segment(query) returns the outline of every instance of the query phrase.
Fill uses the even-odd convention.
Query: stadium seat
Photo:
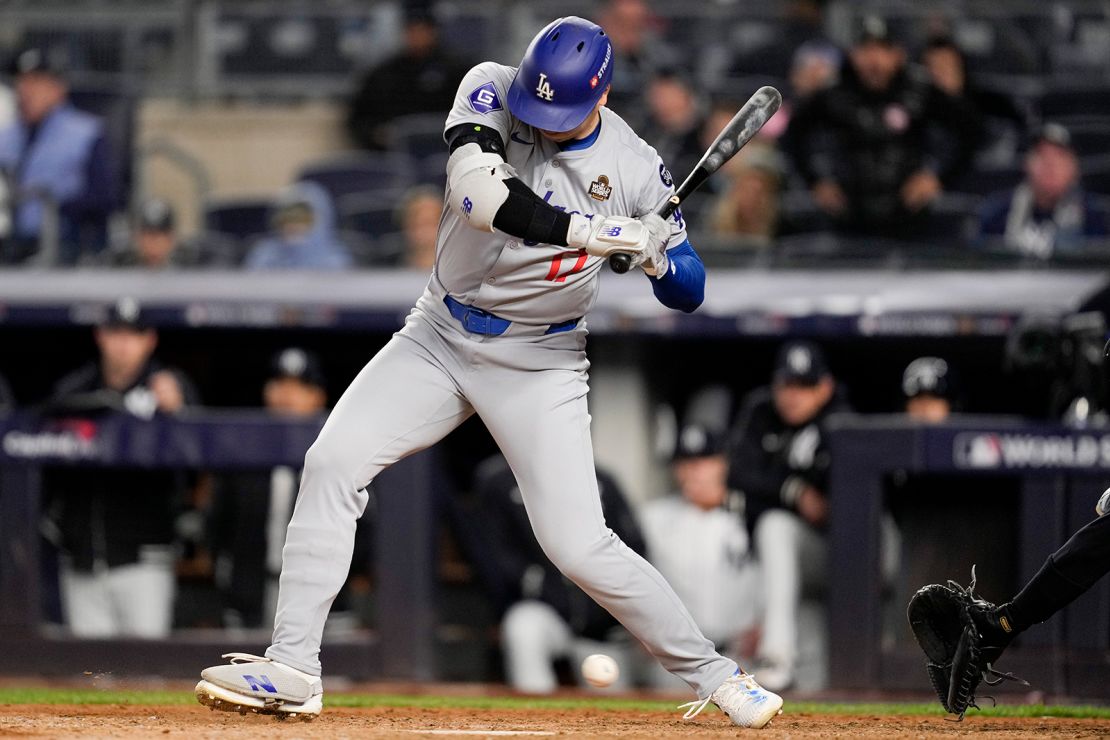
[[[1110,152],[1098,156],[1086,157],[1081,160],[1080,168],[1083,187],[1090,192],[1102,195],[1110,195]]]
[[[340,197],[336,202],[339,221],[342,228],[373,238],[377,238],[398,230],[399,226],[396,220],[396,211],[404,196],[405,190],[395,190],[364,193],[353,193]]]
[[[1098,157],[1110,154],[1110,111],[1107,111],[1108,117],[1100,122],[1091,121],[1076,123],[1068,126],[1074,148],[1080,157]]]
[[[412,159],[405,154],[390,152],[350,152],[336,155],[308,165],[301,170],[296,179],[313,181],[325,188],[337,203],[345,195],[402,188],[412,183],[416,166]]]
[[[985,196],[995,192],[1009,190],[1021,182],[1024,176],[1023,170],[1020,163],[1010,167],[994,168],[980,168],[974,169],[962,175],[949,189],[953,192]]]
[[[204,226],[207,231],[229,236],[242,240],[249,239],[269,231],[269,216],[272,204],[272,198],[232,198],[207,201],[204,206]]]
[[[406,154],[413,159],[421,162],[430,157],[446,153],[447,149],[443,136],[444,122],[444,114],[417,114],[398,118],[390,123],[390,140],[392,149]]]
[[[1110,109],[1110,84],[1074,87],[1048,86],[1041,100],[1041,115],[1044,120],[1066,120],[1071,126],[1086,121],[1096,122],[1107,119],[1107,113]]]

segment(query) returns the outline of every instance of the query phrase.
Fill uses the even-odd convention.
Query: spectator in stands
[[[106,256],[108,264],[115,267],[139,267],[155,270],[186,266],[190,261],[186,259],[184,251],[180,248],[175,232],[175,215],[171,205],[166,201],[159,198],[151,198],[142,203],[135,219],[133,239],[126,249],[110,251]]]
[[[373,150],[388,149],[390,142],[390,124],[400,116],[424,113],[440,114],[451,108],[458,85],[470,66],[447,50],[442,43],[439,27],[429,2],[406,3],[402,49],[368,72],[358,85],[358,90],[351,99],[347,117],[347,130],[351,139],[361,147]]]
[[[895,41],[882,18],[868,17],[864,21],[837,83],[814,94],[795,109],[784,142],[795,166],[811,188],[817,207],[834,218],[840,231],[910,239],[920,232],[930,204],[940,195],[944,184],[966,164],[980,137],[980,124],[976,112],[964,99],[950,97],[907,71],[904,49]]]
[[[904,372],[902,380],[902,390],[905,400],[905,412],[909,417],[927,424],[941,423],[948,419],[955,407],[956,393],[954,374],[945,360],[937,357],[925,356],[916,359],[908,365]]]
[[[985,240],[1000,239],[1006,248],[1025,255],[1045,259],[1057,254],[1080,251],[1093,239],[1105,239],[1108,234],[1108,215],[1104,207],[1083,190],[1080,183],[1080,164],[1068,130],[1060,124],[1048,123],[1039,130],[1025,161],[1025,180],[1010,193],[998,194],[988,199],[980,212],[980,235]]]
[[[749,536],[744,523],[744,497],[727,486],[728,460],[724,435],[703,425],[688,425],[680,431],[671,470],[678,489],[674,494],[648,503],[642,510],[641,522],[652,562],[672,586],[706,636],[716,644],[718,650],[735,657],[750,656],[751,633],[756,629],[759,619],[760,576],[750,551]],[[674,686],[674,678],[667,674],[666,685]]]
[[[442,213],[443,201],[442,189],[421,185],[410,189],[405,193],[397,212],[397,220],[401,228],[400,233],[392,236],[399,242],[385,250],[397,255],[398,264],[411,269],[430,271],[434,264],[438,229]]]
[[[225,627],[263,628],[273,624],[285,534],[296,498],[301,470],[287,466],[279,466],[272,469],[221,474],[214,479],[208,529],[211,547],[216,564],[217,584],[223,594]],[[324,420],[327,412],[326,376],[320,358],[315,354],[300,348],[285,348],[272,357],[262,392],[264,408],[275,416],[296,420]],[[369,591],[370,533],[370,516],[359,521],[356,537],[356,553],[347,590],[362,593]]]
[[[825,532],[829,508],[827,496],[829,461],[826,433],[828,416],[848,409],[819,347],[806,341],[794,341],[782,346],[776,359],[771,387],[754,391],[746,399],[736,425],[730,459],[729,486],[745,495],[747,520],[761,569],[766,606],[757,654],[757,669],[761,684],[782,690],[794,684],[799,637],[798,612],[803,589],[813,590],[822,584],[825,564]]]
[[[245,268],[252,270],[294,269],[339,270],[351,267],[352,258],[346,247],[336,236],[336,214],[331,198],[324,188],[310,181],[302,181],[291,186],[279,196],[272,213],[273,233],[252,247],[245,260]]]
[[[644,97],[650,81],[658,71],[676,68],[681,58],[672,47],[664,42],[655,31],[656,19],[647,0],[607,0],[597,20],[613,43],[613,62],[621,74],[614,76],[607,105],[636,129],[644,122],[647,114]]]
[[[553,693],[558,683],[554,662],[561,659],[569,660],[577,677],[580,661],[593,652],[605,652],[623,663],[621,637],[626,635],[615,619],[557,570],[540,548],[532,532],[514,475],[500,454],[482,463],[476,475],[476,491],[479,499],[478,510],[486,552],[472,559],[501,614],[501,639],[508,683],[517,691],[538,694]],[[643,555],[645,549],[640,529],[613,477],[599,470],[597,474],[602,508],[607,526],[632,550]],[[627,687],[628,676],[623,674],[614,687]]]
[[[110,154],[103,119],[75,109],[68,99],[69,89],[60,65],[42,49],[30,49],[17,56],[14,67],[19,114],[18,121],[0,131],[0,167],[15,186],[17,203],[14,215],[13,235],[2,261],[15,262],[24,260],[38,249],[40,238],[56,207],[60,260],[65,264],[73,264],[83,251],[98,252],[106,245],[106,219],[119,202],[118,175]]]
[[[777,233],[780,210],[780,194],[782,182],[782,167],[778,153],[770,143],[753,141],[736,156],[727,170],[727,188],[714,205],[712,224],[714,235],[734,239],[739,248],[763,249],[769,247]]]
[[[788,126],[792,111],[799,102],[805,100],[819,91],[829,87],[835,83],[842,63],[842,53],[833,43],[823,40],[809,40],[798,46],[792,56],[789,76],[790,88],[778,112],[762,128],[759,135],[776,139],[782,136]]]
[[[44,475],[45,510],[49,530],[61,553],[60,584],[65,623],[79,637],[166,637],[171,627],[175,585],[173,539],[175,510],[185,487],[181,474],[171,471],[124,468],[66,468],[49,469]],[[46,408],[60,426],[83,435],[94,435],[101,415],[118,412],[146,420],[161,414],[177,414],[198,401],[190,381],[180,372],[164,366],[153,356],[159,339],[136,301],[126,298],[111,307],[106,321],[94,331],[99,358],[60,380]]]
[[[643,138],[655,147],[663,161],[672,172],[686,173],[692,170],[706,148],[701,143],[700,137],[704,116],[701,106],[690,81],[675,70],[666,70],[658,73],[652,78],[646,92],[649,115]]]
[[[962,99],[975,110],[984,124],[990,127],[990,136],[982,144],[1000,164],[1008,165],[1012,163],[1015,149],[1026,136],[1027,119],[1025,115],[1008,95],[983,88],[974,82],[974,76],[968,68],[965,54],[950,36],[942,34],[930,37],[921,55],[921,62],[932,84],[941,91],[954,98]]]

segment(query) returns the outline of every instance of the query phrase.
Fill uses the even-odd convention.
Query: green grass
[[[451,708],[456,709],[521,709],[637,711],[675,712],[676,702],[670,701],[606,698],[544,698],[332,693],[327,696],[326,706],[351,708],[370,707]],[[114,704],[137,705],[191,705],[195,700],[188,691],[151,691],[81,690],[54,688],[0,688],[0,704]],[[798,702],[787,702],[787,713],[823,714],[849,714],[859,716],[905,715],[917,716],[945,714],[939,705],[930,703],[863,703],[857,704]],[[979,712],[972,710],[969,716],[978,715],[1000,717],[1054,717],[1110,719],[1110,707],[1075,706],[1004,705]]]

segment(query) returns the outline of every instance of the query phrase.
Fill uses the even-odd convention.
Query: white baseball
[[[619,670],[618,665],[614,659],[607,655],[601,654],[591,654],[584,659],[581,668],[582,674],[587,683],[594,687],[601,688],[608,687],[619,677]]]

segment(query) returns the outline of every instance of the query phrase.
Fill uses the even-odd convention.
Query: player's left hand
[[[642,268],[649,275],[657,277],[666,274],[669,266],[669,261],[667,255],[667,244],[670,240],[671,230],[666,220],[654,213],[649,213],[639,219],[647,229],[649,236],[643,254]]]

